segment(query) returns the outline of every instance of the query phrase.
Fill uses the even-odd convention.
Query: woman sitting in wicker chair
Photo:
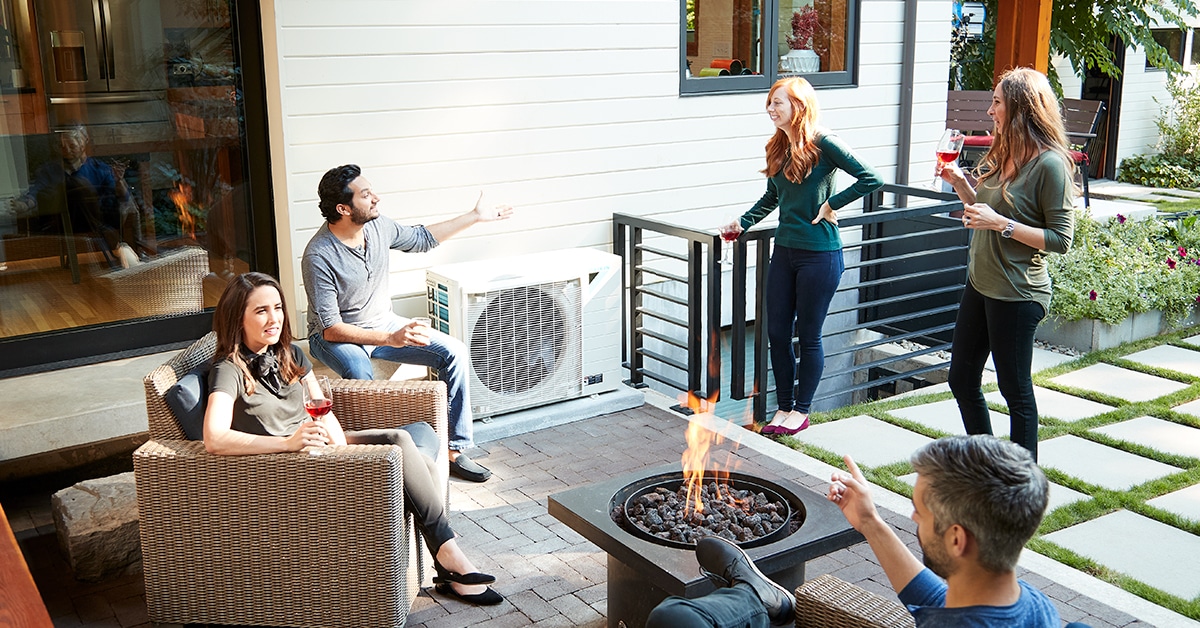
[[[213,325],[217,342],[203,427],[205,448],[212,454],[239,455],[298,451],[333,444],[394,444],[402,447],[405,507],[413,511],[419,529],[434,556],[437,575],[434,579],[438,593],[480,606],[499,604],[504,598],[486,585],[496,581],[492,575],[480,573],[457,545],[436,480],[434,461],[420,452],[417,443],[432,442],[432,451],[438,451],[437,436],[427,423],[418,422],[400,429],[343,432],[333,412],[325,415],[321,421],[311,421],[304,408],[304,385],[315,398],[323,396],[304,351],[292,344],[287,306],[278,282],[268,275],[253,272],[240,275],[228,283],[217,305]]]

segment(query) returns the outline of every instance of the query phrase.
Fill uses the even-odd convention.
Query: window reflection
[[[250,268],[250,216],[242,148],[244,131],[239,68],[229,0],[0,0],[1,25],[12,36],[9,47],[0,45],[0,269],[0,338],[147,318],[190,314],[213,306],[227,279]]]
[[[759,0],[691,0],[688,5],[689,15],[687,50],[687,60],[690,76],[700,78],[762,74],[762,9]]]

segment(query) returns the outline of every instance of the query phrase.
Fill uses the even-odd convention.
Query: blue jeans
[[[1038,412],[1031,375],[1033,345],[1036,328],[1046,313],[1042,305],[1034,301],[1001,301],[981,295],[968,281],[961,300],[953,336],[948,383],[960,410],[965,429],[968,434],[992,434],[990,415],[981,389],[982,375],[989,352],[992,356],[999,389],[1009,409],[1011,425],[1010,440],[1028,449],[1036,462],[1038,438]]]
[[[378,346],[369,354],[364,346],[351,343],[327,342],[320,331],[309,336],[309,348],[314,357],[346,379],[374,379],[370,358],[377,358],[399,363],[414,364],[435,369],[439,379],[446,384],[449,404],[448,413],[449,450],[463,451],[472,447],[473,420],[467,383],[470,366],[469,351],[464,343],[446,334],[431,329],[429,346],[412,346],[402,347]],[[393,331],[403,326],[397,316],[388,331]]]
[[[706,595],[693,599],[671,596],[654,608],[647,619],[646,628],[686,628],[701,627],[724,628],[768,628],[771,622],[761,600],[749,585],[740,582],[736,586],[720,588]]]
[[[768,268],[766,294],[767,325],[772,369],[776,385],[776,397],[780,411],[795,410],[807,415],[824,369],[824,356],[821,338],[823,324],[844,270],[843,251],[811,251],[776,245]],[[798,339],[799,365],[793,345],[793,330]]]

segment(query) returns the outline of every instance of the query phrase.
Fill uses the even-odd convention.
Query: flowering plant
[[[1101,223],[1083,214],[1077,214],[1072,248],[1067,254],[1048,257],[1048,268],[1053,284],[1051,313],[1065,320],[1096,319],[1109,324],[1117,324],[1132,313],[1160,310],[1169,323],[1186,317],[1192,309],[1200,305],[1200,226],[1195,215],[1171,225],[1157,219],[1132,220],[1119,215]]]
[[[786,36],[789,47],[794,50],[811,50],[814,46],[814,36],[821,31],[821,27],[818,14],[812,5],[807,5],[802,9],[793,13],[791,24],[793,34]]]

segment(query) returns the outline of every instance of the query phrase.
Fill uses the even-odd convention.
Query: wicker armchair
[[[200,441],[188,441],[162,396],[183,375],[215,353],[215,336],[211,333],[144,378],[151,440],[134,453],[147,608],[152,622],[287,626],[402,626],[423,579],[424,549],[411,517],[404,516],[401,451],[397,446],[363,445],[328,447],[318,455],[303,453],[242,456],[209,455]],[[393,427],[415,421],[430,421],[446,447],[446,391],[442,382],[333,380],[334,411],[346,429]],[[448,469],[442,455],[443,481]]]
[[[796,628],[913,628],[915,624],[912,615],[895,600],[890,600],[829,575],[822,575],[807,582],[796,589]]]

